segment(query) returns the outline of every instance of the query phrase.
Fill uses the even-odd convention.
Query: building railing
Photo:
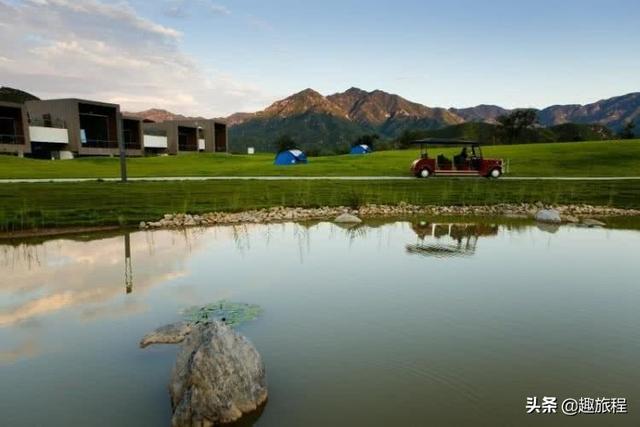
[[[119,149],[119,145],[118,141],[110,140],[88,140],[80,145],[84,148],[92,148],[115,149]],[[125,149],[129,149],[136,150],[142,149],[142,144],[138,142],[125,142],[124,145]]]
[[[66,129],[67,127],[65,121],[60,119],[53,119],[51,120],[40,117],[31,117],[29,121],[30,125],[35,126],[45,127],[52,128]]]
[[[179,144],[179,151],[198,151],[198,145],[196,144],[183,143]]]
[[[120,147],[117,140],[105,140],[89,139],[85,140],[81,142],[81,147],[86,148],[107,148],[111,149]]]
[[[0,144],[25,145],[25,137],[20,135],[10,134],[0,134]]]

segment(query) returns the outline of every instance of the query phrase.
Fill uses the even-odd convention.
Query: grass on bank
[[[362,156],[345,155],[310,158],[308,165],[284,166],[273,166],[273,154],[242,155],[210,154],[202,153],[163,157],[128,158],[128,174],[133,177],[174,176],[409,176],[409,166],[418,155],[417,149],[378,152]],[[537,144],[502,146],[488,146],[483,149],[486,157],[509,159],[511,176],[640,176],[640,140],[626,141],[613,141]],[[7,178],[103,178],[119,176],[119,161],[115,158],[83,158],[61,161],[25,159],[9,156],[0,156],[0,179]],[[457,151],[445,150],[446,155],[451,156]]]
[[[420,205],[462,205],[533,202],[540,201],[547,203],[585,203],[626,208],[640,208],[640,181],[496,181],[481,179],[435,179],[429,180],[387,181],[268,181],[132,182],[127,184],[98,182],[17,184],[0,185],[0,231],[11,231],[57,227],[119,225],[136,225],[140,221],[154,220],[166,213],[185,212],[194,214],[215,211],[236,211],[280,205],[310,207],[346,205],[357,206],[368,203],[396,204],[402,201]]]

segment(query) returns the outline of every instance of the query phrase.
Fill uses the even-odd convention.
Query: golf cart
[[[411,171],[416,177],[423,178],[427,178],[431,176],[452,176],[456,177],[467,176],[479,176],[491,178],[499,178],[504,171],[504,162],[500,159],[489,159],[483,158],[481,147],[478,142],[464,140],[452,139],[429,138],[427,139],[413,141],[412,144],[419,144],[421,151],[420,158],[415,160],[411,166]],[[446,147],[455,147],[460,148],[460,152],[451,159],[442,154],[438,154],[435,158],[429,157],[427,149],[430,151],[434,148],[443,148]]]

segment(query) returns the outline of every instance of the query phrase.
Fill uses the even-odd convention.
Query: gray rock
[[[356,216],[348,213],[343,213],[335,218],[333,222],[348,224],[346,223],[355,224],[362,223],[362,220]]]
[[[535,220],[539,222],[556,224],[561,223],[561,218],[559,212],[555,210],[551,209],[543,209],[536,212]]]
[[[259,353],[249,341],[221,322],[216,321],[204,324],[196,324],[186,338],[178,355],[169,387],[173,411],[172,427],[193,426],[209,426],[234,422],[246,414],[257,410],[267,399],[267,391],[265,369]]]
[[[142,229],[146,228],[146,222],[142,221],[139,224],[139,228]]]
[[[588,227],[603,227],[607,225],[604,222],[597,220],[589,218],[586,218],[582,220],[582,224]]]
[[[173,324],[167,325],[159,328],[145,335],[142,339],[139,344],[142,349],[152,344],[175,344],[183,342],[186,337],[193,330],[193,325],[187,322],[179,322]]]

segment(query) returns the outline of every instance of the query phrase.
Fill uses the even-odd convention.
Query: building
[[[145,136],[145,149],[147,146],[146,141],[148,136],[154,136],[157,143],[159,137],[166,136],[166,152],[169,154],[177,154],[181,152],[227,152],[227,138],[228,134],[226,122],[218,120],[175,120],[156,123],[143,123],[143,127]]]
[[[25,103],[30,119],[30,123],[35,126],[51,129],[66,129],[68,136],[66,143],[59,140],[54,141],[48,140],[34,141],[32,146],[34,154],[49,153],[58,153],[61,158],[75,155],[84,156],[119,155],[119,144],[122,137],[122,120],[119,105],[79,99],[56,99],[54,100],[29,101]],[[141,149],[128,150],[128,155],[141,155]]]
[[[80,99],[63,99],[27,101],[24,105],[0,102],[0,153],[8,153],[21,155],[27,154],[34,157],[66,159],[78,156],[119,156],[121,141],[124,146],[127,156],[141,156],[147,154],[177,154],[181,152],[227,152],[227,124],[219,120],[180,120],[157,123],[149,122],[136,117],[121,115],[120,105]]]
[[[140,118],[129,116],[121,116],[122,124],[122,135],[125,149],[128,156],[140,156],[145,154],[143,124]]]
[[[10,153],[20,155],[31,153],[31,145],[30,143],[28,117],[24,105],[5,102],[0,102],[0,153]]]

